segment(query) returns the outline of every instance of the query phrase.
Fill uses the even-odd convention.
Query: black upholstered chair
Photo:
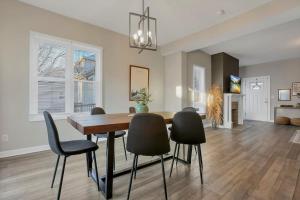
[[[197,112],[196,108],[192,107],[186,107],[182,109],[182,111],[187,112],[195,112],[195,113]],[[178,144],[178,149],[176,159],[177,157],[176,162],[176,166],[178,162],[179,153],[180,151],[179,152],[180,148],[180,144]],[[185,155],[185,145],[183,145],[183,149],[182,149],[183,151],[183,155]],[[172,126],[171,126],[167,129],[170,131],[172,131]],[[195,145],[195,151],[197,155],[197,148]]]
[[[136,111],[135,107],[129,107],[129,113],[136,113]]]
[[[128,194],[127,198],[129,200],[132,183],[133,174],[136,169],[136,164],[138,156],[160,156],[161,160],[162,172],[164,184],[165,197],[167,200],[167,191],[165,177],[164,165],[163,154],[170,152],[170,146],[166,126],[164,120],[162,116],[156,114],[146,113],[141,113],[135,115],[132,120],[128,131],[127,144],[127,148],[128,152],[134,153],[134,156],[131,173]]]
[[[182,111],[177,113],[176,113],[173,119],[172,123],[171,140],[175,142],[177,142],[176,143],[174,151],[172,163],[171,165],[170,176],[171,177],[176,151],[179,151],[179,144],[183,144],[192,145],[196,146],[198,151],[198,157],[201,180],[201,183],[203,183],[203,178],[202,174],[203,170],[203,164],[202,159],[201,148],[200,144],[205,143],[206,141],[205,132],[203,126],[202,120],[199,114],[195,112],[188,112]]]
[[[54,183],[58,165],[59,164],[60,156],[64,156],[63,164],[58,193],[57,198],[58,199],[60,199],[61,190],[63,181],[65,166],[67,157],[74,155],[93,152],[93,156],[95,165],[95,169],[97,180],[98,181],[98,174],[97,163],[96,159],[95,152],[98,148],[97,144],[93,142],[86,140],[80,140],[66,141],[60,142],[59,135],[56,126],[52,117],[50,113],[46,111],[43,112],[47,128],[48,135],[48,139],[50,147],[53,152],[58,155],[56,163],[53,177],[51,185],[51,189],[52,188]],[[99,185],[99,181],[98,183],[97,181],[98,191],[100,190]]]
[[[196,108],[192,107],[186,107],[182,109],[182,111],[189,112],[197,112]]]
[[[115,140],[116,138],[120,138],[122,137],[124,153],[125,154],[125,158],[127,161],[127,156],[125,144],[125,140],[124,136],[126,135],[126,131],[116,131],[115,134]],[[96,107],[91,110],[91,115],[94,115],[105,114],[105,113],[104,109],[99,107]],[[97,137],[96,142],[97,144],[99,139],[107,139],[107,133],[95,133],[94,135]],[[114,158],[114,168],[115,166],[115,156]]]

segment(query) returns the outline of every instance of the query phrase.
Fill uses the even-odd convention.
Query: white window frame
[[[42,78],[38,76],[37,47],[40,41],[49,41],[52,43],[56,43],[64,45],[67,49],[65,76],[65,113],[52,113],[53,119],[64,119],[71,114],[74,113],[74,92],[73,59],[73,51],[76,49],[84,50],[95,53],[96,55],[95,81],[96,83],[96,106],[102,107],[102,99],[103,95],[102,91],[103,79],[103,48],[96,46],[71,40],[65,39],[44,34],[32,31],[30,31],[30,42],[29,46],[30,54],[30,59],[29,63],[30,67],[29,74],[29,121],[39,121],[44,120],[43,115],[38,113],[38,80],[41,80]],[[57,80],[61,80],[64,78],[44,78],[48,80],[53,79]]]

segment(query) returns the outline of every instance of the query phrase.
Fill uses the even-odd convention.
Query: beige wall
[[[184,53],[180,52],[178,52],[164,57],[164,70],[165,68],[164,75],[164,85],[165,89],[164,90],[165,96],[164,100],[165,110],[175,112],[181,110],[183,102],[182,98],[183,82],[183,71],[182,73],[183,67],[183,61],[185,57]]]
[[[200,50],[196,51],[195,51],[187,53],[187,91],[188,89],[187,98],[187,106],[192,106],[192,100],[193,80],[193,66],[195,65],[206,68],[205,69],[205,81],[206,91],[208,92],[209,89],[211,85],[211,56],[208,54]]]
[[[162,56],[157,52],[145,51],[141,54],[137,54],[137,50],[128,48],[128,39],[126,36],[56,14],[12,0],[0,0],[0,89],[1,93],[0,104],[0,135],[6,134],[10,137],[8,142],[3,142],[0,137],[0,151],[3,151],[47,144],[46,131],[44,122],[28,122],[29,96],[29,31],[34,31],[103,47],[103,75],[104,79],[103,94],[103,98],[104,106],[107,112],[127,112],[130,104],[128,100],[129,80],[129,65],[131,64],[150,67],[150,92],[152,93],[154,101],[150,104],[150,109],[154,111],[163,110],[164,106],[163,89],[164,81],[164,61]],[[70,139],[81,136],[64,120],[58,120],[57,124],[63,139]]]
[[[207,92],[211,84],[211,55],[199,50],[197,51],[185,53],[186,52],[180,52],[165,56],[165,91],[165,106],[166,110],[171,111],[180,111],[184,107],[188,106],[192,106],[192,101],[193,79],[193,66],[197,65],[205,68],[205,78],[206,88]],[[176,93],[176,87],[181,87],[182,92],[182,96],[180,98]]]
[[[241,67],[240,70],[240,75],[242,78],[249,77],[263,76],[270,75],[270,79],[271,95],[270,93],[271,101],[271,119],[273,119],[274,106],[278,106],[281,104],[293,104],[300,103],[300,99],[296,97],[292,97],[292,101],[278,101],[278,89],[291,89],[292,82],[300,82],[300,58],[294,59],[285,60],[274,62],[259,64],[251,66]]]

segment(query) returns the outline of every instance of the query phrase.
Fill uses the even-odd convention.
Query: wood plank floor
[[[220,199],[225,200],[256,199],[263,200],[276,199],[280,200],[291,199],[300,199],[300,181],[299,177],[300,163],[300,144],[291,143],[290,139],[299,127],[285,126],[280,126],[269,123],[247,121],[244,126],[231,130],[219,130],[206,129],[207,143],[202,146],[204,169],[204,185],[201,185],[198,164],[195,154],[193,154],[192,165],[187,166],[180,163],[174,168],[172,178],[167,177],[168,197],[172,200],[191,199],[216,200]],[[56,157],[49,151],[29,155],[4,159],[0,159],[0,199],[55,199],[58,187],[58,181],[53,189],[49,189]],[[101,193],[97,191],[96,185],[86,174],[85,156],[74,156],[67,161],[61,199],[104,199]],[[164,199],[161,172],[161,168],[159,164],[138,171],[137,178],[133,184],[131,199],[145,199],[153,200]],[[129,179],[129,174],[114,179],[114,199],[126,199]],[[129,161],[125,161],[121,140],[118,140],[116,150],[117,168],[131,166],[132,154]],[[100,174],[104,174],[104,147],[101,143],[100,149],[97,153]],[[164,165],[168,176],[171,162],[167,161]]]

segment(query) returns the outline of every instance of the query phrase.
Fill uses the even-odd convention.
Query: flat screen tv
[[[233,75],[230,75],[230,91],[231,93],[235,93],[240,94],[241,92],[241,78]]]

